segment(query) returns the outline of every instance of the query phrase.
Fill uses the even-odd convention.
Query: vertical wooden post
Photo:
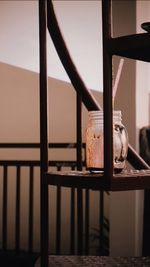
[[[20,247],[20,199],[21,201],[20,195],[20,191],[21,183],[20,179],[21,177],[20,175],[21,171],[20,166],[17,166],[16,173],[16,222],[15,237],[15,247],[16,251],[19,251]]]
[[[76,109],[77,127],[77,168],[78,170],[82,170],[82,129],[81,131],[82,127],[82,103],[80,95],[77,92],[77,102]],[[82,189],[77,188],[77,224],[78,242],[78,253],[80,256],[83,252],[83,194]]]
[[[3,205],[2,216],[3,214],[2,219],[2,235],[3,233],[2,240],[3,250],[6,250],[7,248],[7,204],[8,200],[7,199],[8,183],[8,167],[9,166],[5,165],[3,171]]]
[[[82,170],[82,101],[81,97],[77,92],[76,96],[77,96],[76,102],[77,101],[76,107],[76,111],[77,125],[77,132],[76,130],[77,137],[77,141],[76,139],[77,143],[77,168],[78,170]]]
[[[111,0],[102,0],[102,5],[103,37],[103,79],[104,89],[103,87],[104,93],[103,101],[104,113],[104,168],[105,176],[109,185],[110,185],[110,180],[112,176],[113,172],[113,139],[112,118],[112,55],[110,55],[107,49],[107,42],[111,37]]]
[[[34,190],[33,186],[34,180],[34,166],[30,166],[29,171],[29,180],[30,178],[29,183],[29,216],[28,225],[29,223],[28,230],[28,250],[29,252],[33,252],[33,206]]]
[[[47,52],[47,47],[46,43],[47,41],[46,37],[47,25],[47,9],[46,0],[39,0],[39,37],[40,59],[40,159],[41,163],[40,170],[40,187],[41,207],[40,205],[41,211],[41,263],[41,267],[47,267],[48,265],[48,187],[44,173],[47,172],[48,168],[48,138],[47,115],[47,55],[46,50]]]

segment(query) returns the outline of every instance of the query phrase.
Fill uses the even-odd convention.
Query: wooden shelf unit
[[[48,239],[47,235],[48,229],[48,185],[71,187],[78,188],[89,188],[95,190],[115,191],[130,190],[150,188],[150,167],[145,165],[147,170],[143,170],[140,165],[140,170],[123,171],[118,174],[114,174],[113,165],[113,144],[112,121],[112,56],[115,55],[150,62],[150,34],[148,33],[125,36],[114,38],[111,37],[111,0],[102,0],[103,39],[103,55],[104,87],[104,101],[103,105],[104,111],[104,140],[108,140],[104,142],[104,174],[92,174],[88,172],[77,171],[73,172],[48,172],[48,147],[47,114],[47,85],[46,62],[46,39],[47,21],[46,4],[48,0],[39,0],[40,34],[40,108],[41,154],[41,267],[48,267]],[[85,98],[84,104],[87,103],[87,109],[93,102],[92,98],[82,90],[83,84],[79,83],[80,85],[81,95],[83,102]],[[54,38],[59,39],[58,31],[54,30]],[[69,68],[73,68],[71,64]]]
[[[64,186],[68,187],[85,188],[90,188],[96,190],[107,190],[112,191],[141,189],[150,188],[150,170],[137,170],[123,171],[119,174],[114,174],[114,173],[111,161],[112,161],[113,154],[112,150],[113,145],[112,130],[112,95],[112,56],[115,55],[143,61],[150,62],[150,33],[135,34],[113,38],[111,36],[111,23],[109,23],[111,20],[111,0],[103,0],[102,3],[103,31],[103,53],[104,85],[104,140],[107,139],[107,141],[104,145],[104,154],[106,154],[105,160],[105,164],[104,174],[92,174],[88,172],[83,172],[79,171],[73,172],[62,172],[48,173],[44,174],[44,178],[48,184]],[[109,137],[107,133],[107,132],[109,132]],[[145,167],[148,169],[150,167]]]
[[[123,171],[118,174],[112,174],[111,176],[107,177],[103,174],[98,173],[96,174],[88,172],[83,171],[83,172],[79,171],[73,172],[50,172],[45,174],[45,178],[48,184],[54,185],[58,185],[67,187],[86,188],[97,190],[119,191],[132,190],[143,189],[150,188],[150,170],[141,169],[143,170],[137,170]],[[147,62],[150,62],[150,33],[144,33],[142,34],[137,34],[119,37],[117,38],[109,38],[106,43],[107,50],[110,56],[116,55],[133,59],[140,60]]]

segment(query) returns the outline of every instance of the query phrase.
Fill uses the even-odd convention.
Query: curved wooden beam
[[[47,19],[48,29],[58,55],[70,79],[72,84],[81,97],[84,104],[88,110],[97,110],[101,109],[100,105],[98,103],[95,99],[91,92],[85,85],[76,68],[70,55],[68,50],[61,32],[56,18],[53,6],[52,1],[47,0],[47,13],[48,17]]]

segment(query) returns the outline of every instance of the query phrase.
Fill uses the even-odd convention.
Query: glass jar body
[[[90,111],[89,113],[89,117],[88,126],[86,132],[86,165],[89,170],[103,170],[104,168],[104,141],[103,120],[103,111]],[[120,171],[125,168],[125,164],[127,155],[128,147],[128,135],[126,129],[122,123],[121,120],[121,111],[114,111],[113,114],[113,166],[116,171]]]

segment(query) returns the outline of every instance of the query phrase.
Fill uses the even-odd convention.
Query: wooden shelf
[[[147,62],[150,62],[150,33],[144,33],[140,34],[137,34],[125,36],[114,38],[109,39],[107,44],[109,52],[113,55],[116,55],[133,59],[140,60]]]
[[[47,179],[44,181],[50,185],[69,187],[72,187],[86,189],[100,190],[111,191],[119,191],[134,190],[141,189],[150,188],[150,170],[133,170],[127,171],[125,170],[118,174],[114,174],[111,178],[111,184],[108,184],[108,180],[104,175],[103,173],[91,173],[88,171],[63,171],[49,172],[44,175],[44,179]]]

